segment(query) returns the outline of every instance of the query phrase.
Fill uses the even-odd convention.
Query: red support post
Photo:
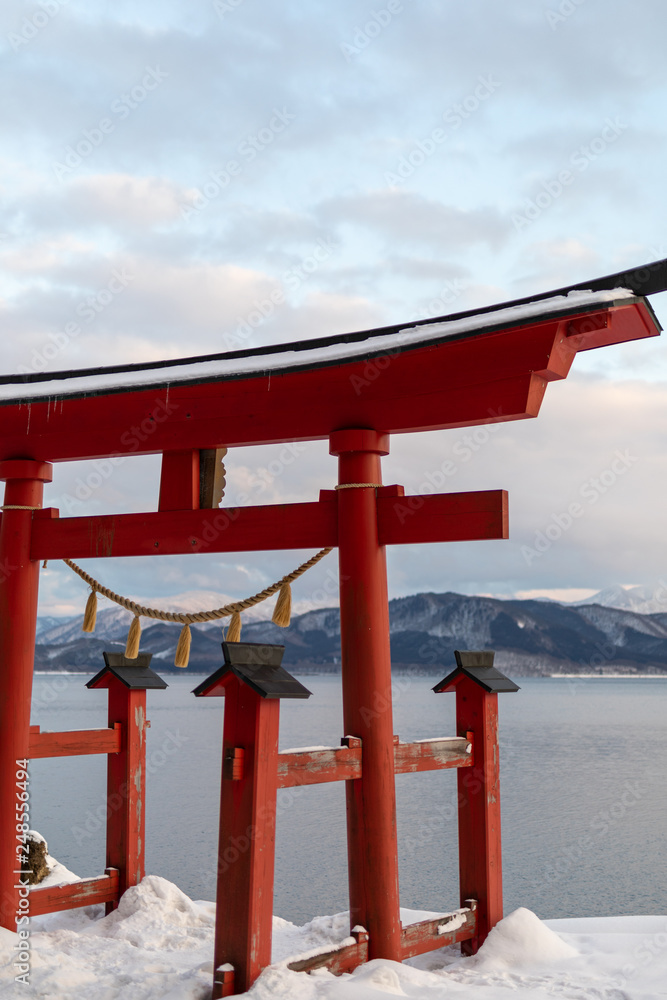
[[[189,449],[163,452],[162,459],[158,507],[159,511],[183,510],[194,510],[199,508],[200,492],[200,454],[198,450]]]
[[[29,559],[33,510],[42,506],[43,483],[51,481],[51,467],[48,463],[21,459],[0,462],[0,479],[5,481],[4,507],[0,521],[0,924],[11,931],[15,931],[18,906],[18,887],[22,856],[17,831],[29,792],[24,801],[19,801],[17,783],[17,762],[27,762],[29,746],[30,717],[39,577],[39,562]]]
[[[462,907],[471,898],[478,900],[476,937],[462,943],[462,952],[468,955],[475,954],[492,928],[503,916],[501,832],[498,736],[498,694],[485,691],[478,683],[464,676],[456,686],[457,735],[464,737],[471,733],[474,757],[472,767],[459,770],[457,775],[459,799],[458,821],[459,845],[460,895]]]
[[[381,484],[381,455],[388,454],[388,437],[369,429],[335,431],[330,437],[330,453],[339,456],[339,486],[346,487],[338,490],[338,528],[344,733],[362,740],[362,778],[346,782],[351,926],[362,925],[369,933],[369,958],[403,960],[399,902],[389,622],[385,549],[379,542],[375,484]]]
[[[278,699],[264,698],[235,676],[229,675],[225,687],[223,758],[218,858],[213,1000],[229,995],[247,991],[261,972],[271,961],[279,721],[280,703]]]
[[[145,873],[146,750],[145,744],[146,716],[146,690],[142,688],[128,688],[115,677],[107,675],[108,693],[108,719],[110,728],[120,723],[122,727],[122,749],[118,754],[108,754],[107,773],[107,830],[106,867],[119,870],[119,899],[127,888],[141,882]],[[117,902],[106,903],[106,913],[110,912],[117,907]]]

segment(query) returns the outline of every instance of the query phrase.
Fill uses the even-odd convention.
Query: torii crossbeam
[[[391,674],[385,545],[507,537],[507,496],[502,490],[404,499],[401,486],[381,486],[381,456],[388,453],[390,434],[485,424],[537,415],[548,381],[565,378],[577,351],[657,335],[661,328],[642,293],[667,288],[666,260],[631,273],[507,305],[418,323],[276,347],[140,365],[0,378],[0,478],[7,483],[0,527],[0,894],[3,926],[15,929],[15,762],[28,758],[31,690],[35,640],[39,560],[338,546],[339,551],[344,732],[363,740],[362,779],[348,782],[348,833],[352,923],[368,928],[370,957],[401,957],[395,812]],[[200,501],[200,462],[204,450],[327,438],[339,464],[338,489],[322,492],[317,502],[257,507],[206,509]],[[43,483],[51,480],[51,462],[162,453],[160,498],[158,512],[60,518],[54,509],[41,510]],[[368,712],[376,703],[388,706],[381,712]]]

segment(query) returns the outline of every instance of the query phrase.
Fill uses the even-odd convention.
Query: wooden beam
[[[508,493],[504,490],[487,491],[416,496],[404,496],[400,494],[379,491],[377,500],[379,541],[384,545],[508,538],[509,532],[508,509]]]
[[[176,451],[164,451],[162,455],[160,485],[158,507],[160,511],[183,510],[191,510],[200,508],[200,452],[194,448]]]
[[[411,773],[452,768],[471,767],[473,760],[472,745],[466,738],[452,737],[397,744],[394,751],[395,759],[395,773]]]
[[[466,900],[468,905],[452,913],[404,927],[402,932],[403,942],[403,960],[426,952],[472,939],[476,936],[477,916],[477,905],[475,900]]]
[[[468,905],[454,912],[403,927],[402,936],[403,960],[434,950],[471,939],[476,934],[476,900],[467,900]],[[338,946],[322,953],[294,958],[287,966],[291,971],[308,972],[324,968],[336,976],[349,972],[368,959],[368,934],[364,931],[357,931]]]
[[[326,952],[295,959],[286,966],[292,971],[301,971],[310,972],[320,968],[327,968],[333,975],[341,975],[354,969],[368,960],[368,948],[369,934],[364,930],[356,930],[351,932],[351,936],[338,946]]]
[[[28,756],[31,759],[104,753],[105,754],[120,753],[122,733],[120,724],[116,724],[113,728],[59,732],[40,732],[40,726],[31,726]]]
[[[189,449],[216,449],[222,440],[227,447],[322,439],[339,427],[373,427],[390,434],[469,426],[537,415],[548,380],[565,376],[572,350],[654,335],[659,331],[645,304],[638,302],[609,308],[606,328],[589,332],[582,326],[573,326],[581,340],[563,345],[565,322],[585,321],[589,310],[528,323],[410,349],[409,330],[402,350],[349,359],[315,369],[270,371],[261,368],[262,356],[257,356],[258,371],[197,382],[194,370],[191,383],[175,380],[156,367],[154,384],[146,388],[117,386],[96,396],[94,387],[76,399],[61,396],[55,383],[52,398],[25,403],[6,402],[0,408],[0,458],[28,454],[39,460],[61,461]],[[287,363],[299,363],[298,354]],[[370,339],[367,352],[375,353]]]
[[[205,510],[171,510],[145,513],[59,518],[53,508],[36,512],[32,528],[31,558],[36,560],[69,558],[74,559],[147,555],[318,548],[338,545],[336,491],[322,491],[319,502]],[[507,492],[502,490],[405,497],[400,486],[377,491],[378,526],[381,544],[413,544],[508,537]]]
[[[278,758],[278,787],[280,788],[344,780],[355,780],[361,776],[361,747],[343,747],[315,751],[306,749],[279,753]]]
[[[300,749],[279,753],[278,758],[278,788],[346,780],[356,780],[362,776],[362,750],[360,745],[318,750]],[[456,737],[432,739],[410,743],[400,743],[396,736],[394,746],[395,773],[410,773],[473,766],[472,743],[465,738]]]
[[[337,545],[336,504],[334,500],[329,502],[272,505],[266,506],[153,512],[149,513],[63,518],[53,517],[48,509],[33,520],[32,559],[75,559],[147,555],[294,549],[315,549]]]
[[[81,880],[70,884],[31,888],[29,895],[30,917],[82,906],[119,901],[119,871],[108,867],[105,875]]]

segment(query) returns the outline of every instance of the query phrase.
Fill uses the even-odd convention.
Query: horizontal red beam
[[[262,358],[257,357],[258,371],[250,375],[190,384],[161,382],[158,368],[153,387],[119,389],[79,398],[55,397],[30,403],[8,403],[0,406],[0,459],[27,456],[47,462],[192,449],[208,449],[323,439],[343,427],[372,427],[387,433],[418,432],[536,416],[548,381],[565,377],[577,349],[657,335],[659,331],[645,304],[639,302],[597,311],[592,332],[585,325],[589,311],[489,332],[369,358],[344,359],[311,370],[272,372],[261,370]],[[570,323],[575,335],[564,337]],[[411,346],[408,331],[404,347]],[[373,352],[372,339],[365,346]]]
[[[280,753],[278,757],[278,787],[280,788],[344,780],[354,780],[361,777],[361,747],[342,747],[316,751],[306,750],[298,750]]]
[[[477,901],[467,900],[468,906],[451,913],[404,927],[402,931],[403,960],[430,951],[471,939],[475,936],[477,923]],[[292,971],[303,972],[311,972],[317,969],[325,968],[335,976],[350,972],[368,959],[368,934],[364,931],[358,931],[340,945],[325,952],[296,958],[286,966]]]
[[[356,746],[345,746],[320,750],[294,750],[278,754],[278,788],[346,780],[356,780],[362,776],[362,749],[360,743]],[[467,738],[451,737],[401,744],[395,736],[394,753],[395,774],[419,772],[471,766],[473,761],[472,746]]]
[[[121,724],[116,724],[114,728],[57,732],[40,732],[40,726],[31,726],[30,731],[28,757],[32,759],[104,753],[109,754],[119,753],[121,749],[122,729]]]
[[[466,738],[453,737],[407,743],[399,743],[395,745],[394,753],[395,757],[395,774],[419,772],[471,766],[473,762],[472,745]]]
[[[509,534],[508,507],[508,493],[503,490],[415,496],[388,495],[380,490],[377,501],[379,542],[383,545],[424,543],[439,541],[460,541],[488,539],[506,539]]]
[[[29,913],[31,917],[81,906],[118,901],[119,895],[119,873],[117,869],[108,868],[105,875],[86,879],[65,885],[31,888],[29,895]]]
[[[325,968],[334,975],[341,975],[354,969],[368,960],[368,935],[366,931],[353,931],[350,940],[326,952],[295,959],[287,965],[288,969],[299,972],[310,972],[320,968]]]
[[[477,921],[477,902],[472,900],[466,900],[470,905],[453,913],[407,926],[402,929],[403,960],[426,952],[455,944],[475,937]]]
[[[84,517],[59,518],[53,508],[42,511],[33,519],[31,553],[33,559],[80,559],[113,556],[168,555],[204,552],[255,551],[320,548],[337,545],[337,497],[335,491],[323,491],[319,502],[247,507],[169,511]],[[401,487],[392,486],[378,490],[377,504],[380,540],[382,544],[404,544],[498,538],[508,537],[507,493],[502,490],[404,497]]]
[[[263,551],[283,549],[318,548],[337,545],[337,506],[335,501],[281,505],[172,511],[68,518],[47,517],[47,510],[33,521],[31,557],[35,559],[78,559],[112,556],[167,555],[208,552]]]

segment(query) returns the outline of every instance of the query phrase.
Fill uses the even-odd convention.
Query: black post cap
[[[285,646],[261,643],[222,642],[222,648],[225,662],[218,670],[193,690],[195,696],[219,695],[223,693],[225,677],[230,673],[246,684],[263,698],[274,699],[304,699],[310,697],[311,692],[281,666]]]
[[[495,654],[493,651],[462,651],[454,650],[457,668],[449,674],[433,688],[433,692],[440,693],[453,689],[462,676],[468,677],[489,693],[512,693],[520,690],[519,686],[493,666]]]
[[[85,685],[89,688],[95,688],[106,675],[110,674],[114,676],[130,689],[164,689],[168,687],[167,683],[156,673],[149,666],[152,657],[150,653],[140,654],[134,659],[129,659],[123,653],[103,652],[105,667],[101,670]]]

